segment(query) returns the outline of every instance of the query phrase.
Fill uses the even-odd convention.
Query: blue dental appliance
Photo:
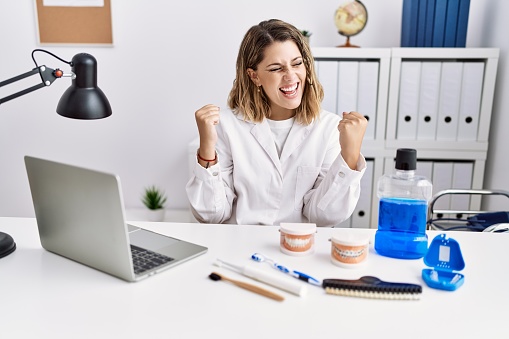
[[[465,265],[459,244],[456,240],[449,238],[444,234],[439,234],[432,241],[424,258],[424,263],[432,269],[422,269],[422,278],[429,287],[444,290],[453,291],[463,285],[465,276],[455,271],[460,271],[464,269]]]

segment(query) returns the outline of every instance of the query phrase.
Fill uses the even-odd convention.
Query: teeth
[[[291,92],[296,90],[298,86],[298,84],[296,84],[290,87],[283,87],[279,89],[282,91],[287,92]]]
[[[300,238],[295,238],[285,237],[285,242],[289,247],[294,248],[303,248],[309,245],[310,241],[310,239],[309,237],[304,239]]]
[[[356,258],[362,256],[364,252],[364,249],[356,250],[357,251],[351,250],[342,250],[335,247],[334,250],[336,254],[340,257],[345,258]]]

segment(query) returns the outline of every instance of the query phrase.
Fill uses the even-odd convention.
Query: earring
[[[257,88],[257,92],[260,93],[261,91],[260,87],[262,86],[258,86]]]

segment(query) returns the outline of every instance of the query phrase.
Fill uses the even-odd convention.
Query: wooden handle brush
[[[222,280],[227,281],[237,286],[250,291],[278,301],[283,301],[284,297],[280,295],[267,290],[262,288],[255,285],[232,279],[219,274],[213,271],[209,276],[210,279],[216,281]]]

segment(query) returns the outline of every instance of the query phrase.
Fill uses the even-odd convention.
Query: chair
[[[509,192],[502,190],[474,189],[447,189],[436,193],[432,198],[428,206],[428,214],[427,229],[450,230],[458,230],[481,231],[485,228],[483,227],[476,226],[469,222],[469,218],[475,218],[476,215],[481,215],[485,213],[492,213],[491,211],[473,210],[438,210],[434,209],[436,201],[445,196],[452,195],[487,196],[492,196],[497,195],[504,196],[509,199]]]

